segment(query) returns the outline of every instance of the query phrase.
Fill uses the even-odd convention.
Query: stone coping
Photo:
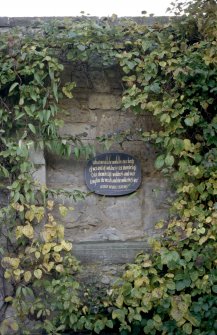
[[[85,18],[81,16],[76,16],[78,17],[0,17],[0,28],[4,28],[8,27],[9,28],[21,26],[32,26],[36,28],[43,22],[48,22],[54,20],[62,21],[66,20],[77,21],[81,21]],[[163,23],[167,23],[168,22],[170,17],[168,16],[153,16],[148,17],[118,17],[115,19],[111,21],[114,25],[119,24],[127,20],[132,20],[138,23],[139,24],[143,24],[152,25],[157,22]],[[88,16],[88,18],[97,19],[100,21],[111,20],[111,18],[109,17],[101,17],[101,18],[93,16],[91,17]]]
[[[150,252],[150,247],[148,244],[147,239],[143,241],[106,241],[94,242],[96,241],[73,243],[73,255],[83,264],[97,264],[95,263],[104,264],[123,264],[132,262],[137,254],[141,252]]]

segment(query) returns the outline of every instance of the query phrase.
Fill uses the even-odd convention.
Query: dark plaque
[[[88,162],[85,171],[85,180],[88,188],[93,192],[97,194],[109,196],[118,196],[128,194],[136,191],[139,186],[141,182],[141,172],[140,163],[134,158],[130,155],[123,153],[107,153],[98,155]]]

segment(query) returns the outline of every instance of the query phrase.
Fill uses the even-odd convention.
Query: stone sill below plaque
[[[73,243],[73,254],[81,263],[86,264],[94,263],[107,264],[123,264],[132,262],[137,254],[141,252],[150,252],[150,247],[147,241],[129,241],[123,242],[115,241],[113,242],[87,242]]]

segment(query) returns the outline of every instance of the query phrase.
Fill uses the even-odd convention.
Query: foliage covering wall
[[[30,29],[24,32],[19,30],[3,33],[0,37],[0,148],[0,170],[3,184],[7,185],[9,204],[0,210],[2,244],[1,248],[3,291],[1,334],[37,334],[43,330],[50,334],[60,334],[66,331],[85,329],[97,333],[112,328],[121,334],[217,334],[217,264],[216,251],[217,221],[216,204],[217,184],[216,180],[217,142],[216,90],[217,72],[217,9],[216,0],[189,1],[186,6],[176,2],[174,9],[177,17],[166,25],[157,24],[149,27],[124,20],[117,26],[110,19],[100,22],[87,18],[77,22],[60,24],[55,22],[42,26],[37,32]],[[171,209],[173,217],[168,224],[163,239],[150,241],[154,250],[151,255],[138,255],[134,264],[128,265],[120,281],[107,292],[102,292],[100,301],[93,296],[75,280],[74,275],[79,269],[78,262],[71,255],[71,244],[64,239],[64,226],[56,222],[52,214],[54,191],[35,183],[31,175],[33,167],[29,159],[29,151],[35,146],[69,157],[71,153],[78,157],[82,152],[88,156],[92,148],[83,146],[77,138],[61,139],[58,134],[58,129],[62,122],[57,119],[59,99],[64,95],[71,99],[75,83],[69,83],[62,87],[60,77],[63,68],[61,61],[66,58],[76,64],[96,60],[104,66],[119,64],[123,73],[123,106],[139,113],[145,110],[152,112],[163,126],[161,132],[141,133],[141,137],[156,144],[162,151],[156,161],[155,167],[173,179],[177,197]],[[76,191],[67,195],[79,200],[86,195]],[[64,216],[69,209],[60,204],[59,211]],[[13,315],[6,314],[9,305],[13,306]],[[42,221],[44,225],[39,233],[38,226]]]

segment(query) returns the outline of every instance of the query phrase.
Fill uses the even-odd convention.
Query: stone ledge
[[[82,242],[73,244],[73,255],[78,258],[79,261],[84,264],[98,263],[101,264],[123,264],[132,262],[137,254],[142,251],[146,252],[150,252],[150,247],[148,244],[147,239],[146,241],[142,241],[110,242]]]
[[[57,20],[61,23],[62,20],[63,24],[65,20],[77,21],[81,21],[85,18],[81,16],[79,17],[69,17],[65,16],[67,17],[0,17],[0,27],[9,27],[24,26],[22,27],[28,26],[32,26],[37,27],[43,22],[48,22],[53,20]],[[92,16],[94,17],[88,17],[95,20],[104,21],[109,21],[113,24],[115,25],[122,24],[126,21],[131,20],[139,24],[153,25],[154,24],[158,22],[161,23],[166,23],[169,21],[170,17],[166,16],[146,17],[140,16],[142,17],[118,17],[114,20],[110,20],[112,19],[108,17],[101,17],[101,18]]]

